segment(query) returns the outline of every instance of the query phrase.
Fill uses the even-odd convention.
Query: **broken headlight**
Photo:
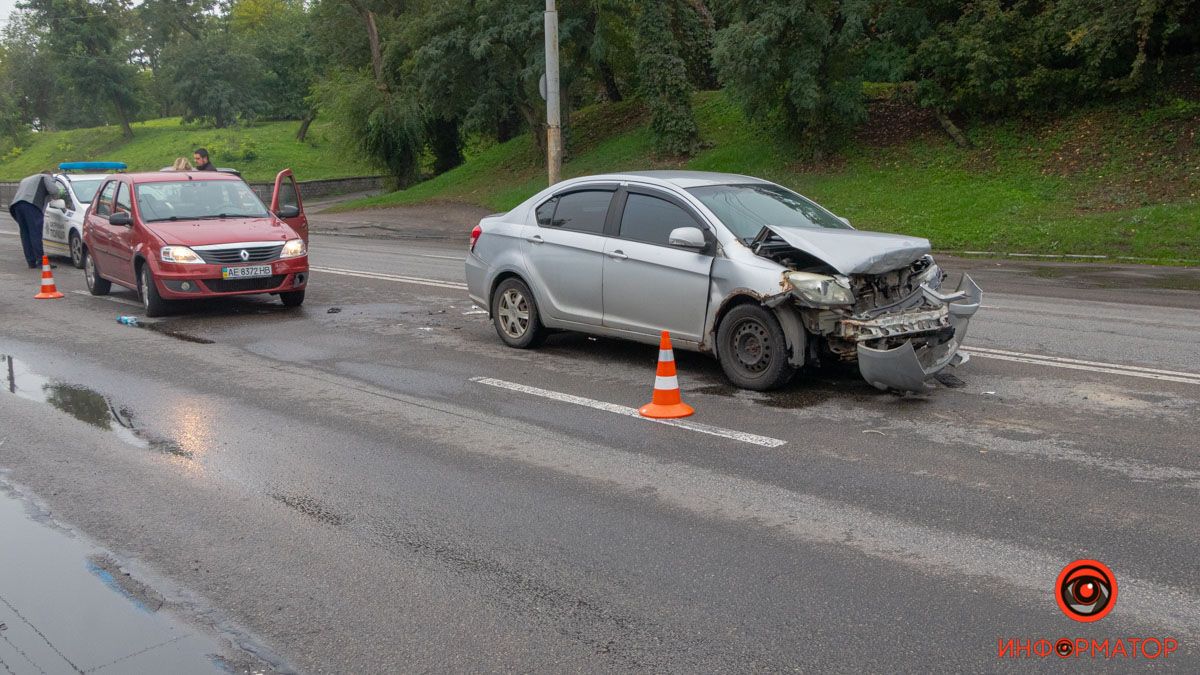
[[[849,281],[843,277],[836,277],[806,272],[791,272],[785,275],[785,279],[793,288],[796,294],[807,303],[817,306],[851,305],[855,303],[855,298],[849,286]]]

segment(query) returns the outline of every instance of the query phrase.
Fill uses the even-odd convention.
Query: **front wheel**
[[[92,295],[99,296],[107,295],[111,289],[111,282],[101,277],[96,266],[95,261],[90,252],[85,249],[83,252],[85,279],[88,290]]]
[[[288,292],[281,292],[279,295],[282,304],[287,307],[297,307],[301,305],[305,298],[305,290],[301,290]]]
[[[491,302],[491,311],[495,328],[500,338],[509,346],[522,349],[534,347],[541,343],[547,331],[541,324],[535,300],[527,285],[516,277],[502,281],[493,294]]]
[[[84,249],[80,235],[76,232],[72,231],[69,237],[69,248],[71,261],[74,267],[78,269],[84,268]]]
[[[720,363],[727,376],[737,387],[760,391],[775,389],[785,385],[795,374],[796,368],[789,363],[784,333],[778,320],[772,312],[758,305],[744,304],[733,308],[723,319],[718,330],[718,347]]]
[[[168,312],[168,303],[160,295],[155,284],[150,268],[150,264],[146,261],[141,268],[139,290],[141,295],[146,316],[151,318],[162,316]]]

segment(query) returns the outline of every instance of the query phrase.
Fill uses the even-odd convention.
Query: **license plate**
[[[222,278],[227,280],[232,279],[257,278],[268,277],[272,276],[272,267],[269,265],[259,265],[255,266],[222,267]]]

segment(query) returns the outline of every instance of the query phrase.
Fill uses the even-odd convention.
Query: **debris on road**
[[[130,315],[123,315],[117,317],[117,322],[124,325],[133,326],[138,326],[140,325],[137,317]]]
[[[337,314],[341,312],[343,308],[337,307],[331,307],[331,308],[327,310],[327,314]]]
[[[877,434],[883,436],[887,435],[884,432],[877,430],[872,429],[862,430],[862,433],[867,434]]]

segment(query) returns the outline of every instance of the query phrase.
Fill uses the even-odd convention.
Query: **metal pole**
[[[560,100],[558,21],[555,0],[547,0],[545,15],[545,42],[547,141],[548,180],[550,185],[556,184],[561,178],[562,148]]]

